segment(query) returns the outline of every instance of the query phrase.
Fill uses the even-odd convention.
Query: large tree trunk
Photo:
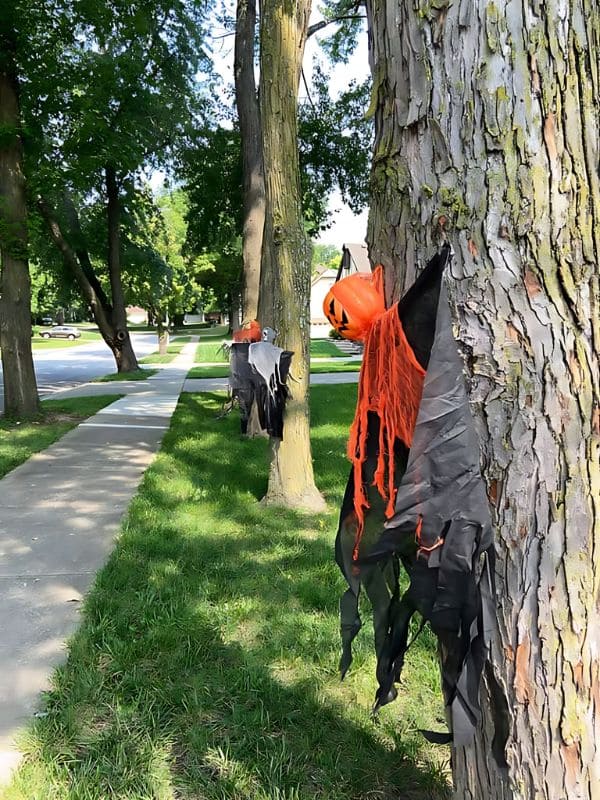
[[[118,372],[128,372],[140,369],[133,349],[127,325],[127,320],[121,273],[120,240],[120,209],[119,190],[114,167],[107,165],[105,169],[107,196],[108,259],[108,265],[112,302],[112,323],[115,330],[115,347],[113,351],[116,359]]]
[[[23,160],[18,87],[13,55],[13,41],[3,30],[0,34],[0,276],[0,341],[4,390],[4,410],[7,415],[18,417],[29,417],[39,413],[39,401],[31,347],[31,295],[27,250],[27,212],[25,192],[25,181],[22,165]]]
[[[600,212],[598,107],[600,102],[598,3],[588,0],[566,3],[464,1],[423,6],[403,0],[369,4],[376,135],[372,175],[373,195],[368,236],[372,260],[385,263],[389,296],[399,293],[446,235],[457,253],[448,278],[480,432],[483,463],[496,519],[498,623],[482,690],[484,721],[473,746],[452,752],[457,800],[588,800],[600,798],[600,507],[599,310]]]
[[[236,25],[234,65],[236,100],[242,145],[243,185],[243,240],[242,249],[243,267],[242,320],[247,321],[258,318],[258,304],[262,245],[266,207],[261,132],[260,110],[256,89],[254,70],[254,50],[256,27],[256,0],[238,0]]]
[[[272,285],[271,308],[261,298],[262,324],[271,324],[279,333],[277,342],[282,348],[294,351],[290,382],[291,396],[288,400],[284,420],[284,440],[274,442],[266,502],[294,507],[313,509],[324,509],[324,500],[315,486],[309,436],[309,335],[310,246],[304,230],[301,205],[297,136],[297,100],[299,79],[310,10],[310,0],[296,0],[283,4],[275,0],[263,0],[261,15],[260,93],[267,206],[264,247],[269,252],[262,267],[269,266],[268,283]]]

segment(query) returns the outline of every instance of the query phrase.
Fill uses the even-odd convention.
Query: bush
[[[335,340],[340,340],[344,338],[336,331],[336,330],[332,328],[328,333],[328,337]]]

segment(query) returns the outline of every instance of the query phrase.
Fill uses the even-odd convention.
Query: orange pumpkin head
[[[374,320],[384,313],[385,307],[383,295],[380,288],[380,278],[379,274],[356,273],[336,282],[326,296],[323,305],[324,312],[334,329],[345,338],[353,340],[363,340]]]
[[[257,342],[261,340],[262,336],[262,332],[260,324],[255,320],[251,320],[251,321],[244,323],[242,328],[233,333],[233,342]]]

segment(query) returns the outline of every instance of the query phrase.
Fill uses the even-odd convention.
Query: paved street
[[[115,362],[111,352],[103,340],[70,347],[44,350],[34,352],[34,359],[39,392],[41,396],[47,396],[60,389],[69,388],[88,381],[96,377],[116,371]],[[157,350],[157,339],[154,333],[132,335],[134,348],[138,358]],[[2,368],[0,363],[0,411],[3,410]]]

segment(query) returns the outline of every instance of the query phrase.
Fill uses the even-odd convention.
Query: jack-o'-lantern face
[[[357,273],[336,282],[326,296],[323,305],[324,312],[334,329],[345,338],[352,340],[363,340],[374,320],[385,312],[385,303],[382,295],[374,285],[373,276],[369,274]]]

